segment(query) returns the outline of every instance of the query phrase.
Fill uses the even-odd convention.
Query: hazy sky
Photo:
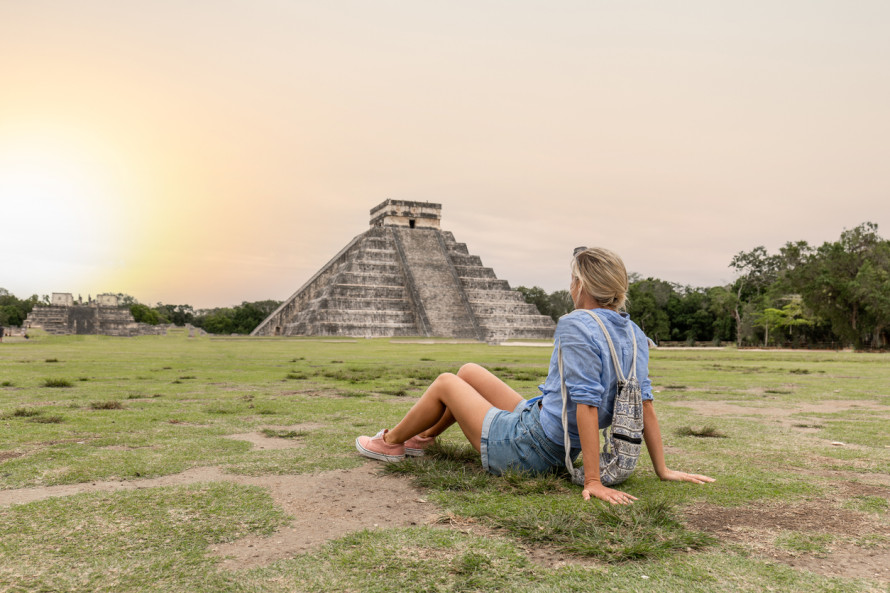
[[[890,7],[886,0],[804,1],[441,1],[80,1],[0,0],[0,285],[17,294],[126,292],[149,304],[162,302],[208,307],[270,298],[285,299],[369,223],[369,210],[386,198],[442,202],[444,227],[512,285],[539,285],[550,291],[566,287],[571,249],[580,244],[606,246],[622,254],[631,272],[704,287],[733,280],[728,263],[735,253],[763,244],[772,251],[791,239],[821,243],[864,221],[877,222],[884,237],[890,235]]]

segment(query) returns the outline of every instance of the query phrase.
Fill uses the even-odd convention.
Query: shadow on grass
[[[536,476],[515,472],[496,477],[482,471],[477,451],[469,447],[436,442],[423,457],[385,466],[385,472],[410,476],[417,486],[449,494],[447,505],[456,513],[480,519],[491,527],[498,528],[527,543],[553,546],[565,552],[613,563],[659,558],[675,552],[700,549],[716,542],[711,536],[686,529],[677,517],[673,503],[667,500],[643,500],[628,506],[612,506],[599,501],[582,501],[578,487],[572,486],[564,472]]]

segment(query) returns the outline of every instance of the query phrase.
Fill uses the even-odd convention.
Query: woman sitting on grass
[[[648,338],[623,310],[629,281],[623,261],[615,254],[603,248],[577,248],[573,257],[570,291],[576,310],[562,317],[557,324],[548,376],[537,398],[526,400],[485,368],[475,364],[464,364],[457,374],[446,373],[439,376],[395,428],[381,431],[373,437],[360,436],[355,443],[360,454],[383,461],[399,461],[407,455],[420,455],[433,440],[456,421],[479,454],[484,468],[497,476],[508,469],[536,474],[556,470],[566,465],[565,433],[569,436],[569,457],[573,460],[583,452],[585,474],[582,495],[585,500],[594,497],[615,504],[632,504],[636,497],[602,484],[600,473],[600,440],[598,430],[612,425],[619,380],[606,334],[607,330],[623,375],[635,371],[642,393],[643,438],[659,479],[700,483],[715,481],[710,477],[667,469],[648,373]],[[563,380],[566,394],[566,421],[563,425]]]

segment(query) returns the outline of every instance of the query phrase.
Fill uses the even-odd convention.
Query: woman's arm
[[[629,504],[638,499],[632,495],[604,486],[600,480],[599,456],[600,450],[598,408],[578,403],[576,413],[578,429],[582,447],[582,453],[584,461],[585,484],[582,493],[584,500],[589,500],[591,496],[615,504]]]
[[[707,476],[676,471],[667,468],[664,457],[663,443],[657,418],[652,400],[645,400],[643,404],[644,430],[643,435],[655,471],[660,480],[677,481],[687,481],[700,484],[716,481]]]

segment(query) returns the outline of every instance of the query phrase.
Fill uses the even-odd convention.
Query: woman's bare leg
[[[462,366],[457,375],[469,384],[495,407],[512,412],[524,398],[495,375],[480,365],[473,363],[469,363]]]
[[[462,366],[456,375],[465,381],[472,387],[493,406],[503,410],[512,412],[523,398],[505,383],[485,368],[475,363],[469,363]],[[435,437],[441,434],[456,421],[453,415],[447,408],[437,424],[419,434],[424,437]]]
[[[416,434],[426,437],[437,436],[457,420],[469,441],[479,450],[482,420],[492,406],[512,412],[523,398],[489,371],[476,364],[465,364],[456,375],[446,374],[438,378],[398,425],[387,434],[386,442],[403,442]],[[479,410],[482,416],[477,418]]]
[[[481,433],[484,417],[492,405],[464,380],[451,373],[445,373],[438,377],[398,424],[384,435],[384,441],[391,444],[402,443],[413,436],[419,434],[437,424],[442,418],[447,409],[451,412],[467,438],[476,449],[480,450]]]

